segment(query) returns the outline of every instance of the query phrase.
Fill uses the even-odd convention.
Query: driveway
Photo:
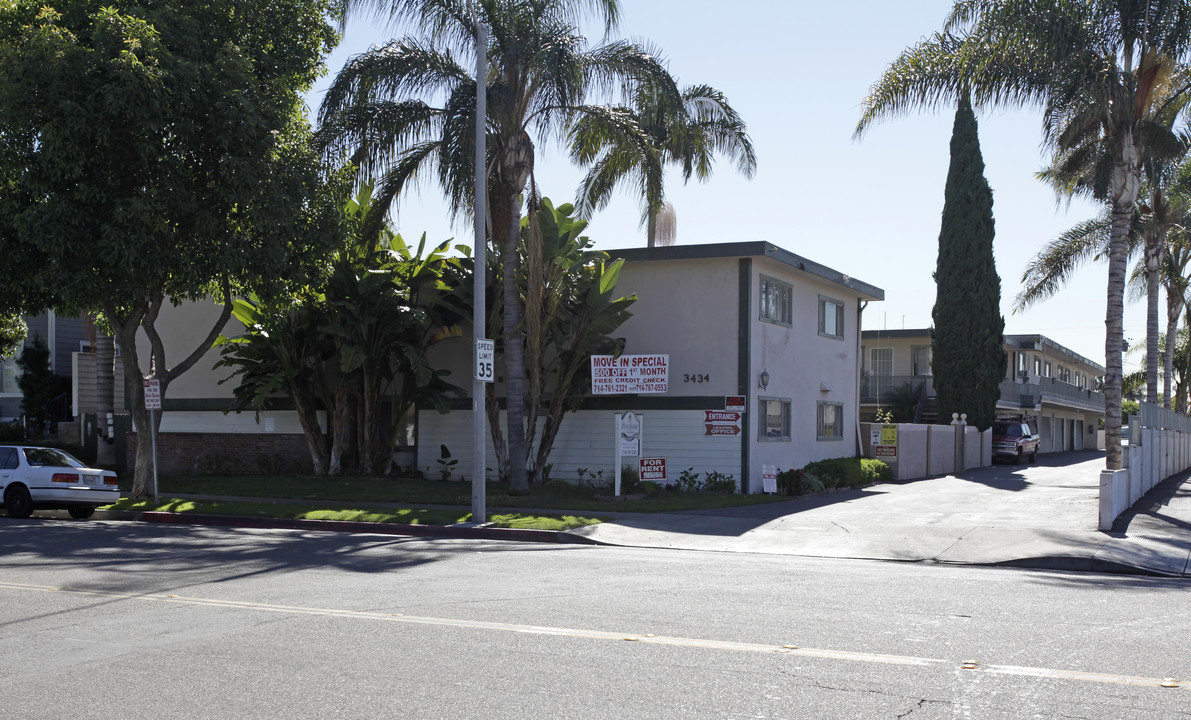
[[[1033,566],[1087,569],[1113,538],[1097,531],[1099,476],[1104,461],[1102,452],[1084,451],[1040,456],[1037,464],[996,465],[953,476],[875,485],[864,489],[822,494],[776,504],[723,510],[618,517],[615,521],[573,532],[609,544],[829,557],[986,564],[1024,564]]]

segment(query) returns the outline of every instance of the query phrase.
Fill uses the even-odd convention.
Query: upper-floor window
[[[1034,374],[1036,377],[1040,377],[1042,373],[1042,361],[1040,357],[1035,356],[1034,361]]]
[[[911,352],[912,356],[912,371],[914,376],[927,376],[931,375],[930,359],[931,359],[931,348],[928,346],[918,346],[912,348]]]
[[[0,393],[11,394],[19,394],[21,391],[17,382],[20,375],[19,369],[16,362],[16,358],[12,357],[0,358]]]
[[[870,371],[873,375],[884,376],[891,376],[893,373],[893,352],[892,348],[871,348],[870,355]]]
[[[818,333],[822,336],[842,339],[844,334],[844,303],[823,296],[819,296],[818,305]]]
[[[760,282],[760,320],[790,327],[792,314],[792,285],[762,276]]]
[[[1049,361],[1044,363],[1044,376],[1048,378],[1052,377],[1052,366]]]

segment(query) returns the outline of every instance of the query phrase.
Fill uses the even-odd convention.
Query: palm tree
[[[418,32],[351,58],[330,86],[320,111],[322,139],[330,153],[347,152],[366,177],[379,176],[377,207],[383,211],[421,174],[434,174],[456,215],[471,211],[476,78],[457,58],[474,55],[478,21],[489,27],[487,84],[487,168],[491,240],[503,256],[504,309],[502,323],[507,404],[509,479],[512,492],[527,493],[525,426],[525,365],[522,332],[522,304],[518,291],[521,197],[534,168],[535,147],[531,132],[541,139],[562,138],[574,118],[603,110],[589,103],[591,93],[610,98],[641,83],[656,88],[672,107],[680,103],[678,88],[659,60],[648,49],[624,40],[608,40],[590,48],[576,25],[589,13],[602,21],[606,33],[617,26],[619,0],[346,0],[345,15],[366,9],[413,23]]]
[[[663,185],[665,165],[680,167],[684,184],[693,176],[704,182],[710,178],[716,153],[731,159],[741,174],[751,179],[756,169],[756,156],[744,122],[719,90],[704,84],[683,89],[680,106],[668,107],[669,94],[644,84],[633,93],[629,105],[586,115],[577,122],[571,132],[572,160],[589,169],[577,192],[577,211],[583,219],[607,205],[616,186],[625,181],[637,185],[642,199],[642,223],[647,229],[647,247],[672,244],[673,238],[673,208],[665,201]]]
[[[1058,152],[1099,142],[1111,158],[1108,201],[1111,211],[1106,319],[1105,366],[1107,469],[1121,468],[1121,404],[1123,307],[1129,231],[1141,180],[1142,159],[1136,133],[1162,78],[1191,51],[1191,0],[957,0],[941,31],[903,52],[871,89],[856,130],[858,136],[878,120],[916,108],[949,105],[969,91],[976,106],[1041,107],[1044,141]],[[1185,87],[1170,93],[1173,98],[1185,94]]]

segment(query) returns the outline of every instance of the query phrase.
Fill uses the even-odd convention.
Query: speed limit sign
[[[487,339],[477,338],[475,342],[475,379],[482,382],[486,382],[490,383],[494,381],[494,373],[495,345],[493,340]]]

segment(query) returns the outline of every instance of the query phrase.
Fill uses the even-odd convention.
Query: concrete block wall
[[[1122,470],[1102,470],[1100,480],[1099,509],[1099,529],[1109,531],[1117,518],[1160,482],[1191,467],[1191,419],[1160,407],[1142,403],[1141,419],[1130,424],[1130,444],[1122,448]]]
[[[304,436],[299,434],[191,433],[160,433],[157,438],[158,475],[222,475],[311,474],[313,469],[311,455]],[[129,433],[127,437],[127,468],[135,465],[137,433]]]

